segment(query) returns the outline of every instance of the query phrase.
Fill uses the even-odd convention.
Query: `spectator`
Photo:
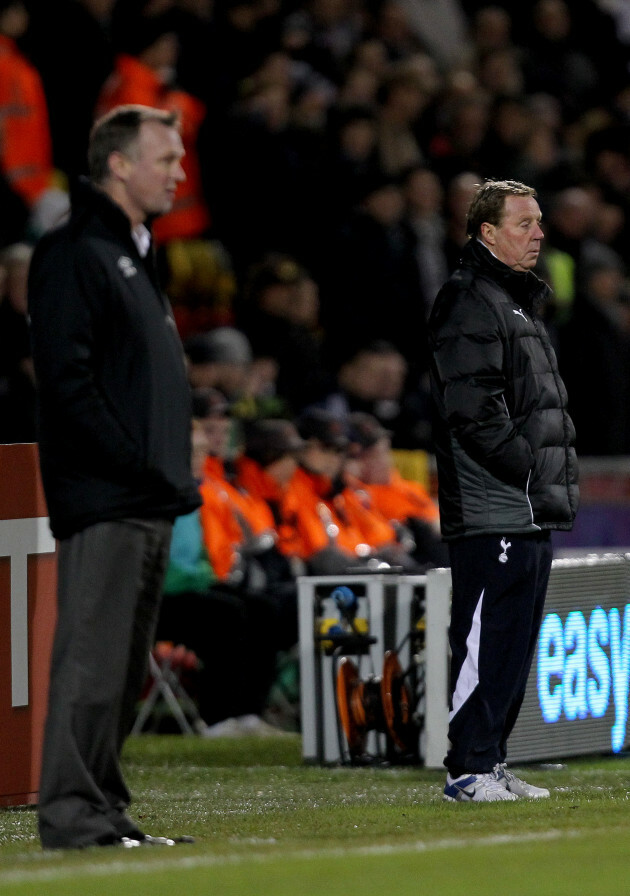
[[[580,45],[577,39],[573,9],[563,0],[537,0],[532,9],[532,31],[524,61],[526,91],[531,94],[541,92],[548,93],[557,98],[561,104],[564,120],[571,121],[578,117],[583,109],[597,104],[600,96],[600,77],[593,59]]]
[[[562,357],[566,367],[566,379],[571,411],[574,416],[577,434],[576,445],[579,455],[627,455],[630,451],[630,290],[624,267],[612,256],[607,259],[603,258],[588,267],[580,281],[571,318],[562,335]],[[588,344],[588,355],[586,360],[581,348]]]
[[[131,3],[119,0],[113,15],[114,44],[116,51],[114,70],[101,88],[94,113],[99,116],[119,105],[128,104],[140,104],[176,112],[180,117],[185,154],[182,162],[186,177],[179,185],[172,210],[155,223],[155,243],[162,245],[173,240],[188,240],[206,237],[210,226],[210,214],[204,195],[197,144],[199,133],[206,111],[201,101],[171,83],[170,79],[176,70],[178,57],[177,22],[171,9],[161,13],[151,13],[149,0],[135,0]]]
[[[282,42],[285,49],[289,50],[292,56],[308,63],[335,84],[340,81],[350,55],[363,34],[363,23],[360,11],[350,0],[308,0],[287,16],[283,24]]]
[[[29,14],[25,3],[20,0],[3,0],[0,4],[0,119],[2,123],[2,138],[0,142],[0,170],[11,191],[21,199],[29,214],[28,231],[18,235],[21,239],[30,236],[36,239],[49,226],[58,222],[57,217],[67,211],[68,203],[64,191],[55,187],[51,136],[47,103],[40,74],[21,50],[18,42],[26,33],[29,23]]]
[[[378,173],[377,133],[376,110],[372,105],[341,104],[330,108],[324,148],[315,173],[316,186],[313,192],[313,206],[315,222],[311,229],[314,238],[331,222],[343,221],[350,214],[365,179]],[[319,269],[317,253],[311,247],[314,268]]]
[[[376,417],[382,425],[392,433],[393,447],[403,449],[428,448],[431,442],[429,398],[422,381],[410,378],[408,365],[401,353],[394,345],[384,340],[375,340],[359,348],[340,365],[337,374],[337,387],[318,404],[344,420],[353,411],[367,412]]]
[[[289,411],[295,415],[306,405],[318,400],[330,390],[333,378],[327,371],[321,343],[318,286],[306,269],[291,256],[280,253],[270,253],[248,271],[245,283],[240,318],[241,328],[250,340],[254,355],[260,358],[268,357],[278,366],[275,387],[279,396],[287,402]]]
[[[264,359],[255,359],[250,342],[246,335],[238,327],[224,326],[191,336],[184,345],[188,363],[188,376],[192,388],[215,388],[222,392],[231,404],[233,413],[242,418],[286,414],[288,410],[286,403],[276,393],[277,367]]]
[[[445,207],[446,228],[445,251],[448,268],[451,273],[458,265],[462,250],[468,241],[466,230],[467,215],[470,204],[482,180],[480,175],[471,171],[462,171],[449,181],[446,188]]]
[[[377,151],[381,169],[393,179],[401,175],[409,166],[424,162],[424,156],[418,133],[421,116],[432,98],[422,79],[413,66],[407,63],[400,63],[388,73],[379,93],[377,125]]]
[[[268,734],[275,732],[262,718],[268,693],[275,676],[277,646],[281,629],[275,600],[259,592],[255,594],[241,587],[233,587],[230,582],[217,574],[209,559],[207,548],[208,525],[203,522],[210,509],[206,502],[205,465],[209,440],[202,423],[197,419],[192,426],[193,471],[200,485],[203,502],[202,508],[177,518],[175,523],[156,638],[182,643],[195,652],[201,661],[197,685],[197,699],[201,716],[209,726],[201,733],[206,737]],[[213,531],[221,525],[221,521],[213,517],[209,526]]]
[[[365,490],[374,509],[395,526],[405,527],[410,535],[408,551],[417,563],[424,567],[449,566],[448,553],[440,538],[439,512],[437,504],[422,484],[402,478],[394,464],[391,447],[391,434],[381,426],[377,419],[370,414],[355,412],[350,414],[348,422],[349,452],[351,460],[348,466],[359,481],[355,488]],[[406,533],[398,536],[402,538],[408,537]]]
[[[445,246],[446,232],[446,225],[444,217],[444,191],[438,176],[428,168],[416,165],[404,174],[403,189],[406,202],[406,218],[415,236],[415,251],[421,287],[421,297],[426,318],[428,318],[435,296],[447,276],[448,266]]]
[[[483,153],[483,148],[488,126],[490,107],[490,99],[473,78],[473,86],[463,92],[454,91],[452,96],[442,103],[440,118],[430,140],[427,155],[427,162],[438,174],[443,184],[447,186],[455,178],[468,171],[478,171],[485,173],[486,165]]]
[[[236,462],[237,474],[235,484],[253,499],[266,502],[274,517],[279,549],[291,562],[296,573],[323,574],[344,572],[353,565],[366,562],[370,552],[355,525],[348,520],[343,520],[322,500],[309,475],[299,470],[299,459],[306,446],[293,423],[283,420],[252,421],[245,431],[244,453]],[[326,456],[338,466],[342,451],[347,444],[342,425],[338,424],[335,436],[330,432],[320,459]],[[321,487],[328,489],[331,480],[323,475]],[[388,538],[392,536],[391,528],[386,527]]]
[[[415,252],[414,236],[404,216],[405,206],[403,194],[397,178],[381,173],[367,178],[358,201],[350,217],[332,232],[326,256],[326,266],[321,275],[322,319],[326,336],[326,348],[334,364],[338,363],[369,341],[381,338],[392,342],[401,353],[410,367],[420,370],[426,369],[426,354],[423,350],[424,344],[425,319]]]
[[[374,507],[368,494],[347,472],[347,454],[349,443],[345,424],[328,411],[314,408],[306,411],[297,419],[298,430],[306,442],[300,457],[300,467],[291,485],[292,490],[300,496],[300,503],[314,510],[325,523],[331,543],[327,552],[326,562],[351,564],[350,558],[359,558],[364,563],[370,559],[400,566],[407,572],[419,572],[418,568],[408,550],[409,545],[399,539],[399,528]],[[325,559],[320,555],[318,563]]]

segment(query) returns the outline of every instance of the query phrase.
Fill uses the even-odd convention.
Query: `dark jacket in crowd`
[[[159,288],[151,251],[143,260],[130,234],[130,222],[122,210],[98,190],[83,181],[74,197],[70,221],[41,239],[30,264],[29,305],[33,351],[38,387],[38,435],[42,475],[53,535],[62,539],[93,523],[130,517],[169,518],[192,510],[201,503],[190,469],[190,398],[182,348],[169,305]]]
[[[549,289],[533,272],[516,272],[495,258],[479,240],[472,240],[463,250],[461,264],[437,295],[430,321],[432,392],[436,408],[435,449],[438,468],[440,516],[443,535],[446,539],[479,534],[523,534],[546,529],[571,529],[578,505],[577,461],[574,449],[574,428],[566,409],[567,397],[548,335],[535,310]]]

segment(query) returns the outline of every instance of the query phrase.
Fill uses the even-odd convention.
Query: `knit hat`
[[[351,445],[360,452],[360,451],[371,447],[382,439],[391,437],[391,432],[383,427],[376,417],[368,413],[362,412],[352,412],[348,418],[348,434]]]
[[[324,447],[339,450],[345,450],[348,445],[348,439],[345,429],[344,421],[333,413],[323,408],[312,408],[304,411],[297,420],[298,431],[304,440],[314,439],[320,442]]]
[[[297,453],[303,449],[305,444],[293,423],[287,420],[275,419],[263,419],[252,421],[246,424],[244,434],[244,454],[261,465],[265,467],[285,456]]]
[[[252,351],[250,343],[244,333],[233,327],[224,326],[190,337],[185,344],[185,351],[192,364],[225,363],[247,366],[252,362]]]

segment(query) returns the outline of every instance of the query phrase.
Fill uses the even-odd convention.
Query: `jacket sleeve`
[[[107,326],[105,306],[110,287],[106,273],[93,254],[81,243],[68,249],[68,242],[45,241],[32,258],[29,280],[29,309],[32,343],[38,387],[43,399],[41,403],[49,417],[46,428],[50,432],[52,425],[60,444],[65,445],[73,461],[92,469],[97,465],[105,473],[124,478],[146,472],[141,449],[119,419],[115,408],[100,388],[95,374],[98,363],[98,333]]]
[[[519,434],[510,417],[505,397],[506,383],[504,372],[504,343],[497,318],[486,305],[470,296],[463,295],[453,304],[449,317],[436,334],[434,342],[434,361],[441,386],[446,418],[452,435],[470,457],[498,478],[521,487],[526,486],[528,476],[534,462],[533,452],[527,440]]]

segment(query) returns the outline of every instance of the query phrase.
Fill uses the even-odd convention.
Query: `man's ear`
[[[115,150],[110,153],[108,160],[108,165],[113,177],[120,181],[126,181],[131,163],[130,159],[123,153],[118,150]]]
[[[495,238],[496,226],[489,223],[485,222],[481,224],[480,231],[480,235],[483,241],[489,245],[495,245]]]

